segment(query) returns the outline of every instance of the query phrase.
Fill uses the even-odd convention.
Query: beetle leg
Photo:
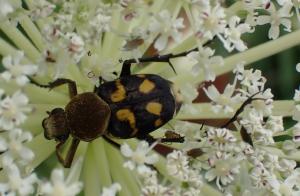
[[[55,80],[52,82],[50,82],[46,85],[40,84],[32,78],[30,77],[28,77],[31,83],[37,86],[44,88],[49,88],[50,90],[56,87],[66,84],[68,84],[69,94],[70,98],[75,97],[73,96],[77,95],[77,91],[76,82],[72,80],[64,78],[59,78]]]
[[[124,61],[124,63],[123,63],[120,75],[120,77],[127,76],[131,75],[131,69],[130,71],[131,63],[134,63],[132,62]]]
[[[124,61],[122,60],[119,61],[122,62],[123,62],[122,68],[121,70],[120,77],[132,75],[130,70],[131,64],[136,63],[155,62],[163,62],[168,63],[176,75],[176,72],[173,65],[170,60],[170,59],[187,56],[189,53],[200,50],[196,47],[188,51],[180,52],[182,53],[173,54],[171,53],[163,55],[157,55],[149,57],[144,57],[136,59],[128,59]],[[206,42],[203,46],[204,47],[212,43],[212,39],[211,41]]]
[[[266,100],[263,98],[255,98],[253,97],[262,91],[258,91],[260,92],[255,93],[248,98],[238,109],[234,115],[228,122],[224,124],[221,128],[225,128],[230,124],[237,120],[238,117],[243,111],[246,106],[256,100]],[[242,128],[240,132],[241,136],[243,141],[253,146],[253,142],[251,138],[251,135],[242,127]]]
[[[118,149],[120,149],[121,145],[120,147],[120,144],[119,144],[108,137],[109,136],[103,135],[103,137],[105,140],[106,141],[111,144]]]
[[[64,159],[60,151],[62,145],[66,142],[64,141],[59,142],[56,146],[56,154],[59,161],[65,168],[70,168],[76,151],[79,143],[80,141],[79,139],[73,138],[72,141],[71,145],[69,149],[65,158]]]

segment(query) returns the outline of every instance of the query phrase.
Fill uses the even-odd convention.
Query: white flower
[[[297,72],[300,72],[300,63],[298,63],[297,62],[296,67]]]
[[[272,192],[277,196],[296,196],[300,195],[300,171],[299,169],[295,169],[293,173],[282,182],[281,182],[278,180],[270,179],[269,182],[273,189]]]
[[[158,14],[153,17],[152,20],[149,25],[149,31],[153,33],[159,34],[159,36],[156,41],[155,40],[154,47],[159,51],[160,51],[166,48],[168,42],[168,38],[171,37],[173,38],[175,42],[179,42],[181,39],[181,34],[179,30],[184,28],[183,19],[184,18],[179,18],[175,20],[173,20],[171,15],[169,11],[167,10],[163,10]]]
[[[67,184],[65,179],[64,178],[64,173],[62,169],[54,169],[51,174],[51,181],[53,182],[46,182],[41,185],[41,190],[40,190],[43,195],[52,196],[74,196],[78,194],[82,188],[82,183],[80,182],[75,182],[71,184]]]
[[[138,175],[144,183],[146,185],[150,185],[157,184],[158,182],[157,176],[157,172],[154,170],[153,170],[146,166],[147,167],[138,167],[137,170]]]
[[[7,175],[7,179],[5,183],[0,183],[0,191],[1,195],[19,195],[23,196],[28,195],[32,195],[34,192],[34,184],[37,183],[37,178],[35,174],[31,174],[27,176],[22,176],[19,169],[14,163],[10,162],[8,163],[10,164],[5,164],[3,168],[3,169]]]
[[[203,89],[205,93],[209,98],[212,102],[212,110],[216,113],[220,113],[218,112],[222,111],[226,113],[235,111],[234,110],[234,107],[233,109],[234,104],[238,103],[244,100],[238,95],[240,94],[233,95],[235,91],[236,82],[236,78],[233,83],[234,84],[227,84],[227,85],[224,90],[223,94],[220,93],[217,88],[213,85],[209,86],[207,89],[203,88]]]
[[[226,27],[225,12],[223,6],[222,8],[218,2],[215,7],[208,6],[208,8],[204,10],[201,10],[199,17],[198,16],[199,20],[196,28],[197,34],[198,34],[210,40],[216,35],[221,36],[220,34],[224,33],[224,31]]]
[[[208,161],[211,168],[206,172],[205,177],[208,181],[212,181],[212,180],[216,179],[216,183],[219,189],[222,189],[222,185],[226,185],[234,180],[234,175],[238,174],[239,173],[239,169],[240,167],[235,158],[234,158],[229,154],[222,153],[220,152],[216,152],[214,156],[210,157]]]
[[[197,5],[202,8],[205,7],[211,6],[210,5],[210,1],[204,0],[183,0],[186,2],[190,4]]]
[[[45,0],[41,0],[37,1],[33,1],[31,6],[31,12],[30,14],[32,19],[34,20],[43,18],[47,17],[52,13],[56,6]]]
[[[288,176],[293,173],[295,168],[296,168],[297,164],[296,161],[292,160],[284,159],[280,159],[279,164],[278,162],[279,166],[279,170],[282,172],[284,172],[283,176],[287,177]]]
[[[24,57],[24,52],[22,51],[17,51],[14,56],[10,55],[3,58],[2,62],[4,67],[7,70],[1,73],[1,77],[7,82],[11,82],[11,80],[15,80],[18,85],[23,86],[29,82],[29,79],[26,77],[35,74],[39,68],[35,65],[29,64],[22,64],[21,61]]]
[[[244,8],[247,10],[261,9],[266,7],[269,4],[270,0],[242,0],[244,5]]]
[[[0,126],[2,129],[9,130],[18,125],[19,125],[25,121],[27,117],[25,113],[28,113],[33,109],[28,106],[29,101],[25,94],[19,91],[17,91],[11,96],[13,97],[7,96],[2,100],[0,100]]]
[[[169,174],[181,180],[182,181],[187,181],[188,179],[189,168],[188,163],[188,157],[185,155],[180,151],[174,150],[173,152],[167,155],[167,162],[166,166]]]
[[[140,12],[144,11],[140,8],[145,8],[145,1],[141,0],[120,0],[120,5],[123,7],[122,14],[125,21],[129,21],[138,16],[140,14],[137,12],[142,11]]]
[[[147,155],[152,149],[156,144],[157,143],[151,144],[153,145],[149,147],[149,144],[145,141],[141,141],[138,145],[136,149],[136,151],[132,151],[132,150],[127,143],[124,143],[121,147],[121,152],[125,157],[130,158],[131,158],[131,160],[124,163],[124,167],[126,167],[132,170],[136,167],[145,167],[144,163],[145,164],[153,164],[158,161],[158,157],[156,154],[148,155]]]
[[[296,15],[299,22],[300,20],[300,11],[299,13],[300,5],[300,1],[298,0],[277,0],[277,1],[280,6],[284,6],[286,4],[292,4],[292,6],[293,6],[296,13]]]
[[[159,184],[154,184],[156,185],[151,185],[143,186],[141,191],[141,195],[144,196],[154,196],[171,195],[175,195],[174,189],[172,188],[167,187]]]
[[[190,84],[186,83],[185,83],[178,85],[179,90],[180,89],[183,100],[183,103],[192,103],[192,102],[198,95],[197,86],[195,85]]]
[[[297,105],[294,107],[292,119],[299,122],[300,120],[300,105]]]
[[[269,89],[263,90],[264,87],[262,85],[261,87],[257,86],[252,86],[248,88],[248,92],[241,90],[240,91],[243,95],[245,99],[250,97],[253,96],[252,99],[251,104],[247,105],[245,109],[245,112],[249,111],[253,109],[254,109],[256,113],[259,113],[269,115],[272,113],[273,103],[272,105],[273,99],[273,94],[271,93],[271,89]]]
[[[174,195],[174,190],[170,187],[163,186],[161,182],[160,184],[156,171],[152,170],[148,167],[138,167],[137,170],[138,174],[143,185],[141,188],[141,195],[144,196],[156,195],[155,196],[165,195],[169,194],[170,195]]]
[[[0,21],[4,21],[2,20],[6,19],[7,15],[13,12],[14,11],[14,7],[11,4],[9,0],[0,0]]]
[[[67,44],[67,48],[71,56],[75,61],[75,62],[79,62],[81,58],[82,58],[85,53],[84,46],[84,42],[80,36],[75,33],[68,33],[65,35],[65,39],[66,37],[68,43]]]
[[[230,144],[231,146],[233,142],[234,144],[237,140],[235,137],[228,129],[224,128],[215,129],[213,128],[209,128],[209,129],[207,132],[207,140],[210,145],[216,146],[221,150],[225,150]]]
[[[300,102],[300,91],[296,89],[295,92],[293,99],[297,102]]]
[[[111,29],[110,25],[111,19],[111,7],[107,4],[99,3],[99,8],[98,6],[96,10],[92,17],[88,20],[89,25],[90,23],[90,28],[84,30],[84,29],[81,30],[82,34],[82,35],[88,43],[94,44],[93,41],[101,39],[102,32],[106,32],[110,30]]]
[[[118,183],[114,183],[109,187],[104,187],[102,192],[101,196],[114,196],[118,193],[117,192],[121,190],[121,185]]]
[[[240,122],[240,123],[247,131],[247,133],[252,133],[256,130],[258,130],[262,129],[263,125],[262,127],[263,119],[263,115],[260,113],[259,115],[255,110],[251,110],[243,113],[243,117]]]
[[[259,128],[257,127],[252,134],[252,137],[255,142],[255,144],[265,145],[269,145],[274,144],[273,133],[272,131],[263,127],[262,129],[261,127]]]
[[[250,33],[254,31],[254,29],[251,29],[250,25],[246,23],[240,24],[240,18],[236,16],[234,16],[230,18],[229,23],[229,28],[226,28],[224,33],[225,37],[226,40],[222,40],[224,44],[224,46],[229,52],[233,50],[235,48],[239,51],[243,51],[247,49],[247,47],[241,39],[241,35],[245,33]]]
[[[30,133],[28,132],[23,132],[21,129],[17,128],[9,131],[8,136],[8,140],[4,140],[6,139],[0,137],[0,149],[2,152],[5,151],[4,156],[10,156],[17,159],[20,162],[25,164],[32,160],[34,156],[33,152],[29,148],[24,145],[25,142],[31,141],[32,137]]]
[[[282,142],[282,150],[287,154],[289,154],[297,152],[297,146],[295,142],[291,140],[286,140]]]
[[[258,188],[269,188],[270,190],[270,183],[271,179],[276,179],[274,175],[264,168],[262,164],[258,165],[255,166],[257,167],[255,167],[251,170],[250,175],[253,185]]]
[[[264,168],[269,169],[267,170],[272,172],[275,171],[279,168],[280,168],[279,163],[279,158],[278,156],[271,153],[269,153],[265,151],[262,150],[260,151],[259,152],[260,155],[257,155],[262,157],[261,163],[263,164]]]
[[[192,52],[187,55],[188,58],[195,64],[192,69],[192,74],[197,75],[199,74],[200,70],[203,70],[204,72],[205,80],[208,81],[214,81],[215,79],[215,74],[212,69],[212,66],[219,65],[217,66],[221,66],[224,64],[223,59],[221,56],[213,56],[215,51],[208,47],[204,48],[198,48],[200,49],[196,52]]]
[[[279,132],[284,130],[283,123],[283,117],[281,116],[270,116],[267,121],[266,124],[266,128],[267,128],[274,132]]]
[[[299,142],[300,144],[300,123],[296,123],[298,124],[294,125],[293,134],[293,141],[295,142]],[[300,111],[300,108],[299,109]]]
[[[110,81],[115,79],[117,77],[112,73],[116,70],[114,70],[113,62],[111,61],[101,61],[101,57],[99,55],[95,54],[96,55],[92,54],[91,55],[88,60],[90,66],[87,67],[87,66],[83,68],[86,76],[93,81],[91,82],[97,86],[99,86],[99,76],[100,76],[106,81]],[[101,62],[100,64],[98,63]]]
[[[292,7],[292,4],[288,3],[286,3],[278,10],[276,10],[276,8],[273,3],[270,2],[270,5],[268,9],[267,10],[270,14],[269,16],[265,15],[258,16],[257,19],[257,24],[259,25],[263,25],[269,23],[271,24],[271,26],[269,30],[269,34],[268,35],[270,39],[275,39],[279,37],[279,26],[282,25],[285,27],[284,30],[290,32],[291,30],[291,22],[289,18],[290,17],[291,17],[290,11]]]
[[[244,70],[243,64],[239,64],[235,70],[234,71],[237,75],[237,79],[240,80],[242,85],[249,88],[249,87],[253,86],[255,87],[259,87],[264,86],[265,82],[266,82],[266,78],[262,76],[261,71],[259,70],[248,69],[250,70]]]

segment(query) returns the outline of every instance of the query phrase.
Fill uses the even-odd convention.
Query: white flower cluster
[[[234,71],[235,77],[233,84],[228,84],[225,88],[223,93],[221,94],[213,84],[207,88],[203,88],[203,89],[207,96],[211,99],[212,103],[212,110],[216,113],[222,112],[226,113],[231,112],[231,113],[236,110],[235,106],[238,104],[242,105],[246,100],[251,100],[245,109],[244,116],[259,118],[263,118],[263,115],[271,114],[272,104],[272,99],[273,95],[269,89],[264,90],[266,79],[262,76],[260,71],[258,70],[253,71],[252,69],[248,70],[244,70],[243,64],[239,64]],[[250,119],[250,124],[255,119]],[[247,125],[247,122],[243,123]],[[239,88],[236,87],[239,86]]]
[[[167,156],[167,170],[169,175],[176,179],[183,184],[187,184],[186,188],[178,187],[176,183],[168,184],[163,185],[159,178],[158,174],[151,166],[158,161],[158,157],[156,154],[148,155],[146,154],[158,143],[156,142],[150,146],[145,142],[143,141],[139,143],[135,152],[130,149],[129,145],[125,143],[121,147],[121,151],[124,156],[131,159],[131,160],[124,163],[124,167],[126,167],[132,170],[135,169],[137,172],[139,179],[143,185],[142,190],[141,188],[142,195],[197,195],[201,192],[199,188],[202,184],[202,180],[201,175],[198,171],[194,170],[189,167],[188,157],[180,151],[174,151]]]
[[[80,3],[76,1],[60,2],[55,4],[51,4],[48,1],[44,3],[35,3],[37,8],[31,16],[47,23],[42,28],[46,39],[47,45],[44,51],[44,55],[39,63],[44,66],[44,71],[48,69],[48,65],[55,66],[55,71],[52,77],[57,78],[63,76],[66,72],[69,65],[79,63],[83,57],[88,55],[88,51],[92,49],[95,45],[99,44],[99,40],[101,40],[103,32],[109,31],[111,18],[110,7],[108,4],[98,3],[94,6],[93,2],[87,3]],[[50,10],[56,8],[59,7],[60,11],[58,12],[53,12]]]
[[[82,183],[80,182],[70,182],[70,179],[65,179],[64,176],[64,171],[61,169],[54,169],[51,174],[51,182],[46,182],[48,181],[42,182],[40,184],[40,194],[50,196],[56,195],[74,196],[78,194],[81,191],[82,187]],[[74,166],[73,170],[75,168]]]
[[[237,111],[232,107],[237,103],[241,104],[246,103],[243,107],[243,113],[239,116],[240,120],[235,125],[238,132],[234,132],[226,128],[221,128],[207,127],[199,131],[199,126],[187,126],[191,123],[176,123],[175,129],[187,138],[185,146],[185,150],[190,157],[191,160],[183,159],[173,166],[171,170],[182,178],[189,173],[183,170],[189,165],[197,170],[206,171],[204,176],[207,181],[215,181],[219,189],[230,195],[236,193],[238,186],[241,192],[255,191],[260,194],[289,195],[295,195],[299,194],[298,185],[295,185],[296,181],[300,181],[299,172],[296,168],[296,162],[283,156],[279,152],[288,154],[286,156],[296,153],[299,146],[299,123],[296,124],[292,130],[293,141],[287,140],[282,142],[282,146],[278,149],[274,146],[276,143],[274,136],[284,131],[282,116],[272,116],[273,96],[269,89],[264,90],[266,80],[261,74],[260,70],[245,70],[243,66],[239,65],[234,71],[235,77],[233,84],[228,84],[221,95],[213,85],[204,90],[210,99],[212,99],[213,103],[212,108],[216,113]],[[295,109],[294,120],[300,121],[299,112],[296,105]],[[294,99],[296,103],[300,100],[298,90],[296,90]],[[251,170],[245,171],[245,165]],[[241,188],[240,181],[245,182]]]

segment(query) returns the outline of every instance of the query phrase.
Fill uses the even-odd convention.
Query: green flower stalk
[[[299,155],[300,137],[300,93],[297,89],[292,100],[275,100],[271,89],[266,87],[267,80],[258,69],[248,68],[252,63],[299,45],[300,41],[299,20],[299,3],[291,0],[257,1],[236,1],[232,4],[217,0],[151,0],[87,1],[73,0],[64,2],[55,0],[0,0],[0,54],[2,63],[0,75],[0,195],[86,195],[91,196],[134,195],[213,195],[299,195],[300,185]],[[47,139],[42,121],[48,116],[46,112],[56,108],[64,108],[70,100],[68,89],[62,86],[49,89],[40,87],[62,77],[76,82],[78,93],[91,92],[106,82],[117,80],[127,59],[133,62],[131,68],[132,74],[156,74],[174,83],[180,90],[180,97],[183,103],[180,111],[171,121],[150,134],[156,139],[152,142],[135,139],[109,138],[110,142],[101,137],[89,142],[80,142],[70,169],[64,168],[57,159],[59,138],[53,137],[56,141]],[[257,26],[268,24],[266,32],[270,40],[257,46],[248,48],[244,35],[257,32]],[[215,82],[216,78],[226,73],[232,73],[232,80],[221,89]],[[210,102],[193,102],[199,93],[200,87]],[[283,117],[291,117],[295,123],[289,129],[285,129]],[[67,154],[71,144],[71,137],[63,146],[63,157]],[[183,143],[164,143],[165,139],[184,139]],[[187,120],[218,122],[201,124],[193,123]],[[132,125],[127,115],[125,122]],[[150,56],[153,60],[147,61]]]

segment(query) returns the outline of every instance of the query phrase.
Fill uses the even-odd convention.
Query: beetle
[[[30,82],[40,87],[52,89],[62,85],[68,85],[70,101],[66,104],[65,108],[55,108],[47,112],[48,116],[42,120],[42,124],[45,138],[49,140],[53,139],[57,141],[56,150],[57,157],[64,167],[69,168],[71,165],[77,148],[80,141],[89,142],[102,136],[107,140],[112,143],[111,137],[124,139],[133,138],[137,138],[141,140],[145,140],[151,143],[157,140],[149,134],[165,124],[175,116],[178,112],[182,103],[180,91],[175,87],[173,83],[158,75],[152,74],[131,74],[130,67],[134,60],[126,60],[123,64],[120,76],[116,80],[103,82],[99,87],[95,87],[94,92],[86,92],[78,94],[77,89],[76,82],[72,80],[64,78],[59,78],[45,85],[40,84],[31,78]],[[61,149],[63,145],[70,136],[72,137],[71,145],[65,157],[62,156]],[[184,137],[169,138],[160,138],[162,142],[184,142]],[[147,57],[141,60],[147,61]]]

